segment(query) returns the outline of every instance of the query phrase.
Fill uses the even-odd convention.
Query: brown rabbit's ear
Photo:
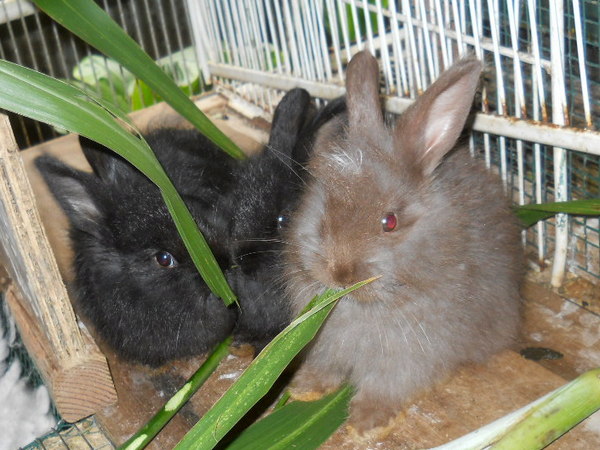
[[[395,135],[396,150],[411,156],[424,175],[429,175],[437,166],[446,153],[454,147],[463,129],[470,110],[477,87],[482,66],[481,62],[473,57],[460,60],[447,70],[401,115],[396,126]]]
[[[369,135],[373,133],[379,134],[383,127],[383,118],[379,96],[379,69],[377,61],[369,52],[365,50],[354,55],[348,65],[346,75],[347,105],[349,117],[349,126],[351,133],[358,135]]]

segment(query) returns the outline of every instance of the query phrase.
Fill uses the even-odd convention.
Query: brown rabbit
[[[466,146],[456,145],[468,117],[481,70],[481,63],[473,58],[462,59],[442,74],[436,82],[405,111],[391,130],[384,123],[378,92],[378,64],[367,51],[356,54],[347,68],[347,119],[336,119],[318,136],[309,168],[312,177],[298,208],[291,219],[287,236],[286,265],[287,290],[296,313],[315,295],[327,288],[342,288],[376,275],[381,278],[340,300],[314,341],[304,353],[304,371],[316,374],[322,389],[347,381],[356,387],[350,420],[361,430],[384,424],[405,402],[466,362],[480,362],[511,343],[518,329],[520,302],[519,291],[522,263],[518,223],[512,214],[499,179],[469,155]]]

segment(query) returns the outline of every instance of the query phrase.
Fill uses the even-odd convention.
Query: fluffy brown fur
[[[392,130],[385,127],[378,95],[378,68],[376,60],[365,51],[352,58],[347,71],[348,119],[333,121],[316,142],[309,168],[312,177],[287,234],[286,275],[293,308],[298,313],[311,297],[327,288],[341,288],[379,274],[382,278],[340,300],[317,337],[304,354],[305,370],[317,373],[322,385],[331,386],[346,380],[357,388],[351,411],[352,422],[361,430],[381,425],[407,401],[465,362],[480,362],[511,343],[518,329],[520,304],[519,289],[522,265],[518,223],[511,212],[499,180],[468,154],[466,147],[456,145],[467,119],[479,79],[482,63],[470,57],[459,61],[447,71],[402,115]],[[395,230],[384,232],[381,220],[391,212],[399,219]]]

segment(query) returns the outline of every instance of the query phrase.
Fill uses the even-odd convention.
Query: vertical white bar
[[[396,7],[396,2],[392,1],[389,5],[390,9],[394,56],[396,64],[396,77],[400,79],[400,82],[396,81],[396,85],[399,93],[402,93],[406,96],[410,95],[410,91],[404,61],[404,57],[402,49],[402,42],[399,31],[400,23]],[[406,27],[404,27],[402,36],[405,42],[407,37],[406,31]]]
[[[434,60],[433,56],[432,43],[430,37],[429,31],[426,26],[428,22],[427,11],[425,5],[424,0],[418,0],[419,5],[421,20],[423,25],[422,28],[422,35],[424,39],[425,47],[425,53],[426,53],[430,82],[436,79],[438,74],[435,68]]]
[[[362,0],[362,9],[365,25],[365,32],[368,44],[369,51],[373,54],[375,54],[375,49],[373,37],[373,32],[370,19],[370,14],[368,6],[368,0]]]
[[[346,6],[341,0],[337,0],[338,12],[341,22],[342,37],[343,37],[345,51],[347,60],[349,60],[351,56],[351,51],[349,35],[349,29],[346,12]],[[340,72],[342,75],[343,80],[343,70],[340,65]]]
[[[481,13],[481,4],[476,0],[469,0],[469,14],[470,12],[472,30],[475,41],[475,48],[477,57],[483,61],[484,56],[483,51],[481,46],[482,30],[481,24],[482,20]],[[484,158],[486,167],[491,168],[490,142],[490,138],[489,134],[485,133],[483,134],[484,144]],[[487,113],[489,109],[488,107],[487,90],[486,86],[483,86],[482,93],[482,110]]]
[[[333,0],[327,0],[327,16],[329,20],[333,50],[336,65],[338,69],[337,74],[340,81],[343,82],[342,60],[341,57],[341,45],[339,37],[340,25],[338,24],[336,11],[333,4]],[[326,42],[324,39],[324,43]]]
[[[542,191],[543,187],[543,180],[542,175],[543,171],[541,153],[541,145],[536,143],[534,146],[534,163],[535,185],[535,203],[542,203],[543,201]],[[545,225],[543,221],[540,221],[536,224],[537,234],[538,258],[541,263],[543,263],[546,257],[545,244]],[[540,103],[537,85],[537,77],[533,76],[532,81],[533,104],[532,107],[534,120],[540,120]]]
[[[388,94],[391,92],[391,86],[393,86],[393,80],[390,60],[389,47],[387,44],[387,35],[385,27],[383,9],[381,0],[376,0],[377,18],[378,30],[380,46],[380,50],[383,68],[386,90]]]
[[[593,123],[591,114],[587,74],[585,52],[585,43],[582,31],[582,24],[579,0],[573,0],[573,7],[577,48],[580,78],[585,119],[587,127],[593,127]]]
[[[332,80],[332,73],[331,62],[327,42],[327,38],[325,34],[325,20],[324,18],[325,14],[324,5],[322,4],[315,7],[315,19],[317,32],[319,37],[318,41],[319,41],[320,58],[323,62],[325,71],[324,76],[326,80]],[[330,29],[332,35],[337,33],[337,24],[330,23]]]
[[[271,17],[269,19],[271,24],[277,24],[277,31],[278,39],[280,43],[283,54],[283,60],[285,71],[288,74],[292,73],[292,62],[290,58],[290,53],[288,48],[287,39],[285,34],[284,21],[283,22],[280,6],[280,2],[273,2],[275,9],[275,19],[274,23]],[[267,2],[268,9],[267,9],[269,16],[271,15],[271,2]]]
[[[304,34],[304,22],[300,13],[300,6],[297,1],[294,0],[290,2],[292,6],[291,11],[291,15],[286,15],[286,21],[289,20],[288,27],[291,36],[294,36],[294,41],[295,51],[299,53],[300,60],[299,63],[299,73],[301,73],[303,77],[310,80],[314,80],[316,77],[314,66],[310,60],[308,53],[309,49]]]
[[[481,31],[479,27],[479,22],[477,13],[476,8],[476,0],[469,0],[469,12],[471,19],[471,24],[473,36],[475,40],[475,50],[476,54],[479,59],[483,60],[483,55],[480,42],[481,36]]]
[[[443,65],[444,69],[448,67],[450,63],[450,60],[447,47],[447,41],[445,33],[445,24],[443,16],[443,12],[441,6],[440,0],[435,0],[435,8],[437,15],[437,21],[440,32],[440,39],[439,39],[441,50]]]
[[[519,48],[519,38],[518,33],[519,27],[518,12],[520,9],[520,0],[511,0],[507,0],[507,5],[509,24],[513,54],[514,92],[515,110],[514,114],[518,119],[525,115],[525,100],[523,86],[523,81],[521,69],[520,57],[518,52]],[[516,141],[517,151],[517,159],[519,204],[524,204],[524,176],[523,143],[520,139]]]
[[[283,3],[283,14],[284,20],[282,23],[285,28],[287,32],[287,38],[286,42],[289,47],[289,54],[291,58],[292,64],[292,74],[296,76],[302,76],[302,69],[300,61],[298,47],[293,25],[291,18],[288,2],[289,1],[285,0],[281,3]],[[277,9],[278,2],[274,2]]]
[[[354,26],[355,37],[357,45],[358,51],[363,50],[364,46],[363,44],[362,33],[358,17],[358,13],[356,4],[356,0],[350,0],[352,19]],[[348,55],[349,60],[351,55]],[[346,14],[346,12],[343,13]]]
[[[210,19],[205,17],[201,6],[199,0],[186,0],[186,2],[190,16],[190,21],[192,29],[192,34],[195,46],[196,52],[203,78],[207,83],[211,83],[211,75],[208,63],[209,58],[214,60],[211,54],[214,46],[210,45],[211,40],[206,31],[208,28],[207,23],[210,23]]]
[[[457,35],[457,44],[458,52],[459,56],[462,56],[466,50],[466,46],[463,43],[463,34],[464,30],[461,18],[458,11],[457,0],[452,0],[452,9],[454,20],[454,28]]]
[[[414,78],[416,89],[416,93],[419,94],[423,91],[424,85],[421,80],[421,72],[419,66],[418,55],[416,45],[416,39],[412,13],[410,4],[408,0],[402,0],[402,11],[408,23],[404,27],[408,29],[408,36],[411,60],[412,64],[412,69],[409,74],[414,74]]]
[[[551,54],[552,76],[552,119],[554,124],[564,125],[568,123],[564,73],[564,5],[563,0],[550,1]],[[564,214],[557,214],[556,221],[555,251],[552,272],[552,286],[559,287],[562,283],[566,266],[568,243],[568,216]],[[568,196],[567,150],[554,146],[553,152],[555,195],[555,201],[568,201]]]
[[[499,24],[499,12],[497,6],[497,0],[487,0],[492,40],[493,46],[496,77],[497,99],[497,113],[501,115],[506,115],[506,100],[503,75],[502,62],[500,53],[499,32],[498,28]],[[508,176],[507,171],[506,138],[500,136],[498,137],[500,149],[499,159],[500,165],[500,172],[505,188],[507,187]]]
[[[537,28],[536,9],[536,5],[535,0],[527,0],[529,17],[531,30],[532,50],[534,57],[534,71],[536,80],[538,97],[539,99],[541,112],[543,122],[548,120],[544,89],[544,84],[541,67],[541,60],[538,36]]]
[[[320,8],[321,5],[313,3],[309,4],[308,0],[303,0],[299,9],[300,16],[304,25],[304,31],[303,35],[308,52],[308,63],[313,69],[314,79],[323,80],[325,71],[322,58],[320,58],[318,45],[317,32],[314,23],[314,10]]]

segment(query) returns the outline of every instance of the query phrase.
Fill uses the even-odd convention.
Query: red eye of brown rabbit
[[[155,254],[155,256],[156,262],[162,267],[168,268],[172,268],[177,266],[178,264],[177,260],[173,257],[173,255],[166,251],[160,251]]]
[[[385,214],[381,220],[382,228],[384,232],[390,232],[395,230],[397,226],[398,222],[398,220],[396,214],[392,212],[390,212]]]

